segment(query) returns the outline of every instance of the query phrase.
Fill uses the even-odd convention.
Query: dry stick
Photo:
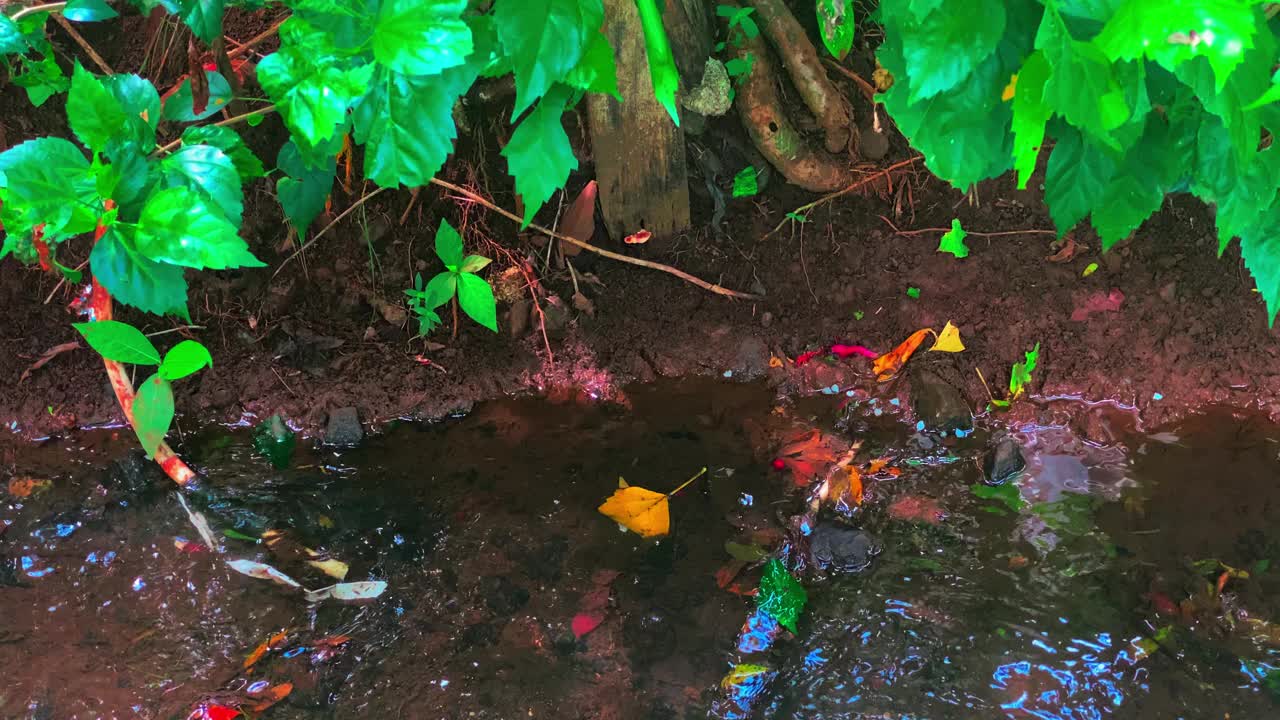
[[[877,101],[875,100],[876,88],[851,70],[845,67],[839,63],[829,58],[824,58],[824,64],[837,71],[856,83],[868,101],[874,105]]]
[[[1019,230],[988,232],[972,231],[965,231],[966,236],[983,237],[989,238],[996,237],[1035,234],[1044,234],[1057,235],[1057,231],[1053,230],[1030,229],[1026,230]],[[899,236],[910,236],[931,233],[943,233],[950,232],[952,228],[926,228],[911,230],[899,230],[887,217],[879,216]]]
[[[66,19],[60,14],[56,14],[52,17],[62,28],[82,49],[97,66],[101,70],[108,75],[114,75],[115,73],[110,66],[101,56]]]
[[[245,54],[255,46],[274,36],[284,22],[288,19],[289,15],[287,13],[284,17],[274,23],[271,27],[255,36],[243,43],[239,43],[235,49],[227,53],[228,59],[234,59]]]
[[[66,277],[62,276],[42,304],[48,305],[51,301],[56,293],[66,282]],[[76,271],[80,271],[87,266],[89,261],[85,260],[75,268]]]
[[[317,242],[328,231],[367,201],[385,190],[387,188],[378,188],[372,192],[364,195],[353,204],[336,217],[316,234],[312,239],[308,241],[280,264],[272,276],[273,280],[283,268]]]
[[[661,271],[672,275],[711,292],[724,296],[758,301],[762,296],[728,289],[701,279],[671,266],[616,253],[566,235],[561,234],[535,224],[530,224],[528,227],[547,236],[617,261]],[[495,212],[517,223],[524,222],[520,217],[498,206],[479,195],[454,184],[437,178],[431,178],[430,183],[452,191]]]
[[[40,12],[47,11],[51,12],[60,10],[66,6],[68,2],[56,2],[26,7],[8,18],[15,22],[23,17]]]
[[[273,104],[255,110],[214,123],[213,126],[218,127],[230,126],[244,121],[253,116],[270,114],[278,108]],[[165,154],[174,150],[180,146],[182,142],[181,137],[167,144],[156,149],[151,155],[153,157]]]
[[[907,160],[896,163],[856,182],[838,191],[825,195],[817,200],[799,207],[792,211],[792,214],[802,214],[817,207],[861,188],[878,179],[882,176],[888,177],[891,172],[915,163],[923,158],[920,156],[916,156]],[[778,232],[791,218],[784,218],[766,237]]]

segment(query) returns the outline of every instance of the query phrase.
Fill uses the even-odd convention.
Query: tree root
[[[807,144],[788,118],[774,84],[776,73],[768,48],[761,37],[743,41],[736,50],[737,58],[752,57],[752,69],[739,86],[735,102],[740,116],[753,142],[765,157],[790,183],[814,192],[829,192],[849,185],[854,180],[851,168],[836,158],[816,151]]]
[[[763,29],[781,58],[782,64],[805,103],[814,115],[826,136],[826,149],[832,153],[840,153],[848,149],[852,126],[851,109],[847,100],[835,87],[828,77],[816,49],[800,24],[782,0],[747,0],[755,8]]]

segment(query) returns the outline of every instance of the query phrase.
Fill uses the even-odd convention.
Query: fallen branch
[[[85,39],[62,14],[54,14],[53,18],[62,28],[84,51],[95,64],[101,70],[108,75],[115,75],[114,71],[110,66],[102,57]]]
[[[762,296],[728,289],[701,279],[671,266],[613,252],[569,236],[564,235],[535,224],[530,224],[528,227],[547,236],[614,260],[667,273],[711,292],[729,297],[752,300],[760,300]],[[479,204],[517,223],[523,222],[519,216],[504,209],[475,193],[452,183],[432,177],[430,183],[459,194],[466,199]]]
[[[290,16],[287,14],[277,21],[270,27],[257,35],[242,43],[238,43],[236,48],[227,53],[228,59],[234,59],[249,52],[254,47],[275,35],[281,26]]]
[[[1042,234],[1053,235],[1058,235],[1057,230],[1028,229],[1026,230],[1018,230],[985,232],[966,230],[965,234],[969,236],[989,238],[1022,235],[1038,235]],[[950,232],[952,228],[925,228],[910,230],[901,230],[885,216],[881,215],[880,217],[898,236],[911,236],[925,234]]]
[[[850,184],[842,189],[831,193],[811,202],[794,209],[790,214],[794,215],[798,214],[802,215],[815,208],[859,189],[882,177],[888,177],[891,172],[908,166],[922,159],[922,156],[916,156],[904,161],[901,161]],[[768,235],[776,234],[791,218],[784,218]]]

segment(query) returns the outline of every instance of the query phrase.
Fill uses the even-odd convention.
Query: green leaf
[[[96,152],[102,151],[110,139],[120,132],[125,123],[125,113],[119,102],[95,76],[87,71],[77,62],[74,66],[66,110],[71,129],[80,141],[89,149]]]
[[[522,227],[527,227],[543,204],[566,183],[570,172],[579,166],[563,126],[562,117],[570,91],[567,86],[559,85],[539,101],[536,107],[519,124],[501,153],[508,161],[509,172],[514,177],[516,189],[521,197],[525,209]]]
[[[986,500],[994,500],[1001,503],[1014,512],[1019,512],[1026,502],[1022,499],[1019,487],[1012,482],[994,486],[978,483],[971,485],[971,491],[976,497]]]
[[[162,108],[159,94],[152,83],[134,74],[118,74],[103,78],[103,84],[116,100],[126,116],[126,124],[131,130],[132,138],[141,145],[148,147],[155,144],[155,132],[162,115]]]
[[[435,74],[446,68],[462,64],[473,50],[471,30],[461,18],[467,0],[385,0],[380,7],[373,30],[372,49],[375,60],[396,72],[411,75],[424,75]]]
[[[381,71],[374,78],[372,88],[356,108],[353,116],[356,141],[367,144],[364,165],[366,175],[382,187],[395,187],[401,184],[411,187],[425,185],[440,169],[451,152],[456,133],[452,112],[456,99],[474,83],[478,69],[470,64],[448,69],[436,76],[413,77]]]
[[[614,52],[606,36],[602,33],[594,33],[589,39],[581,61],[564,77],[564,84],[586,91],[611,95],[620,101],[622,100],[617,83],[617,70]]]
[[[96,182],[89,162],[75,145],[63,138],[47,137],[24,142],[0,154],[0,186],[5,192],[5,223],[9,233],[26,234],[35,224],[45,223],[46,237],[70,236],[93,230],[101,213],[101,203],[96,194]]]
[[[145,452],[150,456],[154,456],[168,431],[174,416],[174,400],[171,383],[158,375],[153,375],[142,383],[139,388],[132,407],[132,417],[134,429]]]
[[[491,288],[485,280],[476,275],[466,272],[457,273],[457,289],[460,306],[465,313],[478,323],[492,331],[497,332],[496,309],[496,301]]]
[[[1255,280],[1255,284],[1266,305],[1266,313],[1269,327],[1274,325],[1276,316],[1280,309],[1280,237],[1275,230],[1280,227],[1280,206],[1272,205],[1256,224],[1240,232],[1240,249],[1245,264]]]
[[[195,191],[185,187],[172,187],[158,192],[148,199],[139,219],[135,243],[137,250],[147,257],[156,261],[197,269],[225,269],[239,267],[264,267],[249,251],[247,245],[237,234],[237,228]]]
[[[28,49],[28,45],[19,27],[5,15],[0,14],[0,54],[6,54],[23,53]]]
[[[735,175],[732,191],[733,197],[737,198],[755,196],[758,191],[758,172],[754,166],[747,166]]]
[[[231,160],[241,180],[245,181],[266,176],[266,172],[261,162],[245,144],[239,135],[230,128],[211,125],[190,126],[185,129],[182,136],[182,143],[188,146],[204,144],[220,149]]]
[[[1046,125],[1053,111],[1044,101],[1044,87],[1051,70],[1042,52],[1037,51],[1028,58],[1018,74],[1015,92],[1012,102],[1012,121],[1014,166],[1017,173],[1019,191],[1024,189],[1035,170],[1040,150],[1044,140]]]
[[[464,250],[463,241],[460,235],[447,220],[442,218],[438,227],[435,237],[435,251],[440,260],[452,271],[457,272],[464,259]]]
[[[659,103],[667,110],[675,125],[679,126],[680,122],[675,102],[676,94],[679,88],[679,78],[667,35],[662,22],[661,10],[658,6],[656,0],[635,0],[645,38],[647,58],[654,94]]]
[[[164,101],[161,119],[173,121],[190,122],[202,120],[221,111],[232,98],[230,83],[219,73],[214,71],[205,71],[209,89],[209,100],[205,109],[199,113],[195,113],[190,79],[184,79],[176,92]]]
[[[1033,350],[1025,353],[1025,361],[1013,365],[1011,370],[1009,388],[1009,400],[1015,399],[1022,395],[1031,381],[1033,373],[1037,367],[1041,343],[1037,343]]]
[[[117,226],[109,229],[102,239],[95,244],[90,256],[90,268],[95,279],[120,303],[157,315],[174,314],[186,318],[187,286],[182,268],[153,261],[137,253],[128,234]]]
[[[300,236],[304,236],[311,223],[324,210],[327,199],[333,187],[336,170],[336,157],[329,156],[327,165],[318,169],[309,167],[304,161],[300,150],[291,139],[282,147],[277,159],[277,164],[284,174],[277,182],[277,195],[286,217]]]
[[[1045,12],[1035,42],[1051,68],[1043,89],[1043,101],[1072,124],[1117,150],[1121,145],[1111,135],[1112,131],[1124,124],[1130,117],[1130,109],[1126,103],[1125,95],[1113,73],[1111,63],[1101,50],[1093,44],[1074,40],[1057,12],[1051,8]]]
[[[47,52],[38,61],[28,56],[23,58],[21,65],[21,72],[10,77],[13,84],[24,88],[32,105],[38,107],[43,105],[48,99],[57,94],[69,90],[70,81],[55,60],[52,52]]]
[[[913,299],[919,299],[921,295],[920,289],[916,287],[908,287],[905,294]]]
[[[949,253],[958,258],[964,258],[968,256],[970,251],[964,241],[967,234],[963,229],[958,219],[953,219],[951,229],[942,236],[940,242],[937,252]]]
[[[744,544],[731,541],[726,541],[724,544],[725,551],[733,558],[744,562],[757,562],[768,558],[769,554],[765,549],[758,545],[752,544]]]
[[[1170,71],[1196,57],[1205,57],[1210,64],[1217,79],[1217,90],[1222,90],[1227,78],[1242,60],[1245,52],[1253,46],[1261,14],[1255,7],[1258,3],[1239,0],[1128,0],[1120,5],[1094,41],[1112,60],[1150,58]]]
[[[129,324],[112,320],[103,320],[89,323],[74,323],[73,327],[84,337],[87,343],[105,359],[125,363],[141,365],[158,365],[161,361],[161,355],[154,345],[141,331]]]
[[[907,74],[913,79],[908,102],[913,103],[959,86],[986,59],[994,52],[1004,33],[1007,19],[1004,3],[994,0],[959,0],[950,3],[946,12],[932,12],[921,18],[918,24],[903,30],[902,49]],[[902,0],[882,4],[881,13],[901,12]]]
[[[183,340],[168,351],[165,355],[157,372],[162,378],[172,381],[191,375],[205,367],[212,367],[213,363],[211,355],[205,346],[198,341],[190,340]]]
[[[587,47],[590,34],[597,33],[603,24],[603,10],[600,0],[519,0],[496,3],[493,12],[494,24],[505,53],[510,59],[515,78],[516,95],[512,118],[518,117],[578,65]]]
[[[160,162],[160,170],[166,187],[183,187],[194,191],[222,214],[226,220],[236,226],[242,222],[243,204],[240,177],[231,159],[216,146],[199,144],[195,145],[186,145]]]
[[[1101,148],[1084,138],[1080,132],[1068,128],[1059,136],[1048,161],[1045,182],[1045,200],[1060,236],[1069,231],[1096,207],[1105,202],[1105,191],[1116,171],[1116,162]]]
[[[1148,116],[1146,132],[1140,142],[1132,148],[1120,162],[1115,175],[1102,192],[1102,201],[1093,208],[1092,223],[1098,232],[1104,252],[1125,239],[1162,205],[1168,186],[1168,169],[1183,170],[1191,166],[1192,157],[1178,158],[1171,142],[1168,126],[1163,116],[1154,113]]]
[[[147,156],[149,151],[154,148],[154,143],[148,143],[144,146],[134,141],[115,138],[108,145],[103,154],[110,161],[109,165],[95,164],[97,193],[100,197],[114,199],[119,209],[117,213],[133,220],[141,211],[141,201],[147,197],[159,180],[159,175],[156,171],[157,164],[150,162]]]
[[[282,46],[281,50],[265,58],[259,63],[257,73],[261,85],[278,108],[286,125],[294,135],[295,141],[300,138],[308,144],[314,146],[331,139],[345,122],[348,109],[365,94],[369,87],[375,68],[373,63],[342,69],[332,57],[312,55],[306,50],[291,46]],[[282,26],[282,39],[298,34],[284,31]],[[285,24],[300,22],[293,17]]]
[[[807,592],[790,574],[780,560],[773,558],[766,564],[756,599],[756,606],[793,633],[798,633],[797,622],[805,607],[808,599]]]
[[[469,273],[476,273],[491,263],[491,259],[478,255],[469,255],[464,258],[458,268],[458,272]]]
[[[225,0],[158,0],[172,13],[177,14],[199,39],[209,44],[223,35],[223,20]]]
[[[117,17],[118,13],[102,0],[70,0],[61,11],[62,16],[71,21],[79,23],[100,21]]]
[[[819,30],[826,49],[838,60],[843,60],[851,50],[854,41],[856,28],[853,0],[817,0],[815,4]]]
[[[424,291],[426,296],[422,304],[423,307],[429,310],[437,308],[446,303],[454,296],[458,286],[458,273],[448,271],[437,274],[429,281]]]
[[[273,415],[254,428],[253,435],[253,444],[256,451],[269,460],[274,468],[281,470],[287,468],[296,444],[295,435],[278,415]]]

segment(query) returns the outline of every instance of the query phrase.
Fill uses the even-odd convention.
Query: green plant
[[[1044,183],[1045,198],[1059,233],[1064,235],[1088,215],[1106,250],[1130,236],[1170,193],[1188,192],[1216,206],[1220,254],[1235,237],[1265,302],[1271,323],[1280,309],[1280,244],[1273,231],[1280,223],[1280,152],[1271,147],[1271,134],[1280,127],[1280,77],[1271,77],[1279,46],[1266,4],[1241,0],[1127,0],[1114,2],[958,0],[924,3],[914,0],[883,0],[877,13],[886,35],[876,57],[896,80],[884,97],[885,108],[934,172],[964,191],[980,180],[1016,170],[1020,189],[1027,186],[1043,147],[1051,146]]]
[[[717,16],[723,18],[726,23],[726,40],[717,43],[715,47],[716,52],[722,52],[728,47],[739,48],[744,41],[756,38],[759,34],[759,28],[752,16],[756,9],[749,7],[740,8],[732,5],[721,4],[716,7]],[[731,78],[737,83],[750,74],[754,64],[754,56],[750,53],[746,53],[741,57],[736,57],[725,62],[725,68]]]
[[[419,336],[424,336],[443,322],[435,310],[449,301],[454,301],[454,332],[456,336],[458,307],[479,324],[497,333],[496,302],[490,284],[475,274],[490,263],[490,259],[477,255],[464,255],[463,239],[447,221],[441,220],[435,239],[435,252],[447,268],[435,276],[424,286],[421,274],[415,274],[414,288],[405,290],[409,305],[419,322]]]
[[[131,412],[134,429],[144,450],[151,456],[155,455],[170,427],[174,416],[174,397],[171,383],[212,365],[212,357],[203,344],[193,340],[184,340],[172,347],[162,356],[147,336],[133,326],[119,321],[100,320],[73,325],[88,344],[106,360],[133,365],[156,366],[156,372],[142,382],[132,405]]]

